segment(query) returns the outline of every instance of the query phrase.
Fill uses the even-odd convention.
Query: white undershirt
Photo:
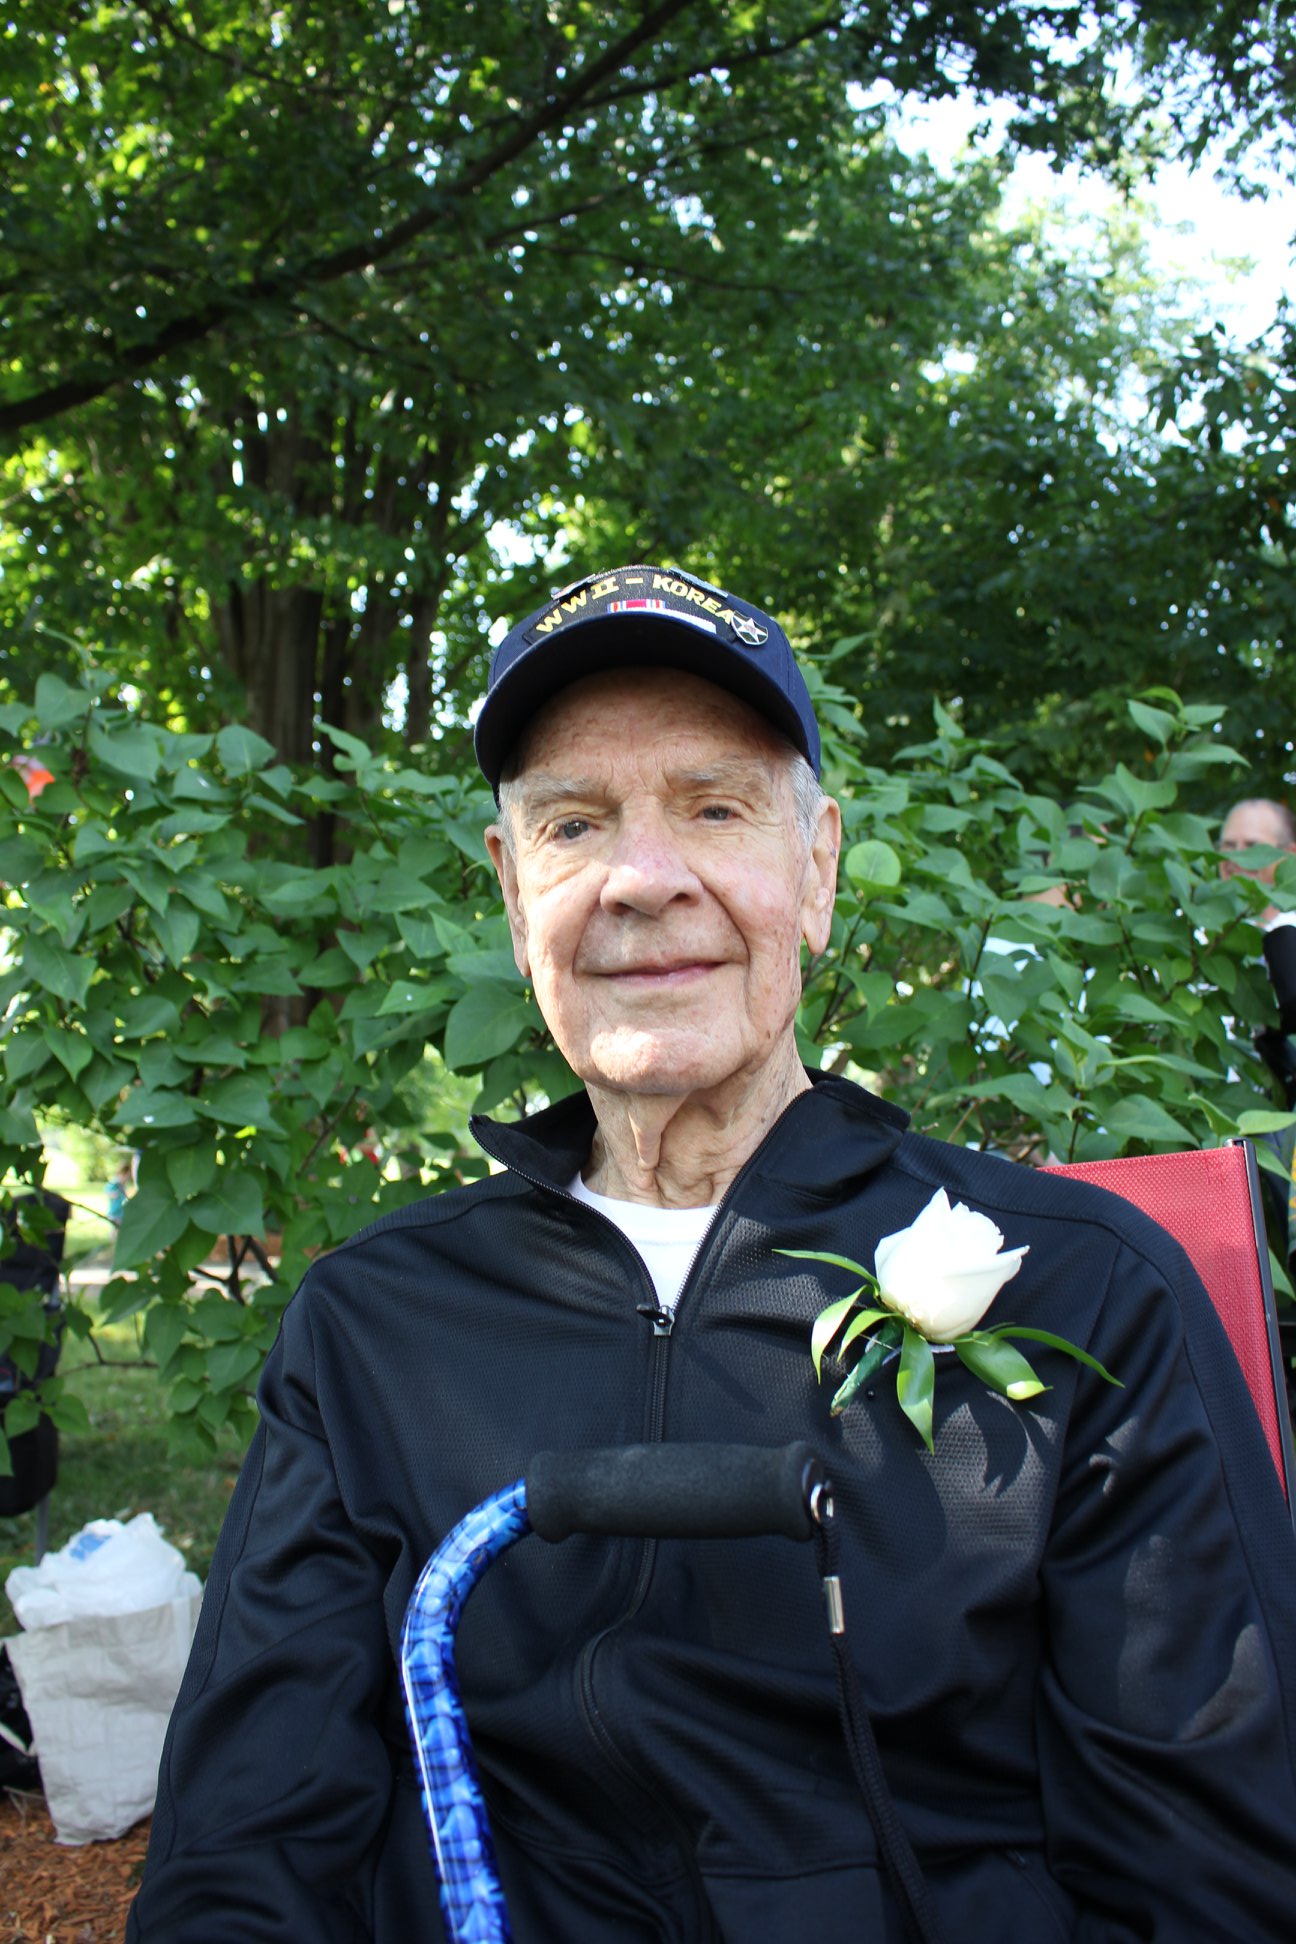
[[[668,1208],[611,1198],[590,1189],[578,1173],[568,1185],[571,1194],[615,1223],[645,1262],[662,1308],[673,1312],[679,1293],[717,1211],[717,1206]]]

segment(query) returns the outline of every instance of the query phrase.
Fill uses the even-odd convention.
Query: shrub
[[[42,1181],[45,1128],[71,1125],[135,1149],[138,1182],[120,1223],[103,1315],[142,1317],[143,1342],[165,1379],[178,1444],[209,1445],[251,1427],[255,1381],[285,1301],[309,1260],[388,1208],[485,1170],[462,1134],[467,1094],[483,1109],[557,1096],[574,1085],[516,971],[480,834],[492,806],[478,782],[390,763],[348,735],[327,730],[332,767],[295,773],[246,727],[190,735],[150,723],[94,671],[76,688],[46,673],[30,703],[0,707],[0,733],[16,755],[36,738],[52,780],[32,798],[18,769],[0,766],[0,881],[5,885],[0,963],[0,1170],[12,1196]],[[1190,1145],[1285,1124],[1249,1035],[1271,1012],[1254,919],[1265,897],[1248,879],[1218,880],[1210,823],[1192,807],[1215,767],[1242,761],[1208,732],[1216,714],[1160,691],[1128,705],[1149,746],[1143,774],[1121,767],[1084,788],[1069,808],[1026,790],[985,741],[973,740],[937,705],[935,735],[882,772],[863,763],[848,699],[816,678],[831,784],[841,792],[848,835],[831,945],[808,969],[799,1035],[808,1062],[863,1074],[932,1132],[1027,1157],[1073,1158]],[[0,1345],[30,1372],[50,1322],[32,1295],[0,1283]],[[55,1378],[9,1405],[7,1432],[27,1430],[41,1407],[71,1426],[78,1410]],[[321,816],[332,820],[334,862],[313,865],[307,839]],[[91,1320],[73,1307],[68,1326],[85,1334]]]

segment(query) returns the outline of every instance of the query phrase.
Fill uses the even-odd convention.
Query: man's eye
[[[574,841],[583,835],[590,827],[588,820],[577,817],[561,820],[555,828],[555,833],[559,840],[566,842]]]
[[[704,807],[701,814],[704,819],[715,822],[724,822],[730,820],[734,814],[732,807],[724,804],[711,804]]]

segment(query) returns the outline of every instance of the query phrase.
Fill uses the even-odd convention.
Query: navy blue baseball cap
[[[743,600],[678,569],[633,564],[590,576],[565,588],[508,632],[492,657],[486,698],[475,727],[475,752],[480,767],[498,798],[500,778],[509,756],[534,715],[559,690],[582,677],[613,668],[652,665],[690,672],[734,693],[762,714],[800,751],[818,777],[821,763],[820,736],[806,684],[781,626],[767,614]]]

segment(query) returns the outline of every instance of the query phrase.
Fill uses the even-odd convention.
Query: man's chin
[[[740,1056],[728,1060],[711,1045],[699,1045],[696,1033],[645,1032],[639,1031],[597,1036],[578,1066],[568,1058],[586,1085],[614,1092],[650,1095],[684,1095],[724,1085],[745,1063]]]

